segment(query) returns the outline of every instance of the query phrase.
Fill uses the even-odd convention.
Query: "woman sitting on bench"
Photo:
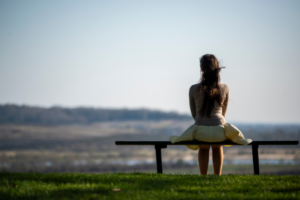
[[[237,143],[246,145],[253,141],[250,139],[245,139],[241,132],[237,128],[230,124],[227,124],[225,120],[225,115],[227,110],[229,99],[229,87],[225,84],[220,84],[220,75],[219,75],[221,68],[218,61],[214,55],[210,54],[206,54],[200,58],[201,78],[200,84],[191,85],[189,92],[189,100],[191,113],[195,121],[195,124],[189,127],[180,137],[176,136],[170,137],[170,141],[174,143],[182,141],[195,140],[207,142],[221,142],[229,139]],[[209,155],[210,145],[189,145],[188,148],[195,150],[199,149],[198,156],[200,173],[205,176],[208,172]],[[212,150],[214,174],[221,175],[223,160],[223,150],[222,145],[212,145]]]

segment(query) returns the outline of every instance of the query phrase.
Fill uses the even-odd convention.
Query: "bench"
[[[163,148],[167,148],[168,145],[240,145],[233,142],[228,140],[229,141],[217,142],[212,142],[192,141],[188,141],[180,142],[172,144],[171,142],[167,141],[116,141],[115,144],[118,145],[154,145],[156,151],[156,155],[157,173],[163,173],[162,166],[161,149]],[[248,145],[247,146],[251,145],[252,147],[252,153],[253,161],[254,173],[255,175],[259,175],[259,164],[258,149],[259,145],[298,145],[299,141],[254,141]],[[239,146],[243,146],[245,145],[241,145]]]

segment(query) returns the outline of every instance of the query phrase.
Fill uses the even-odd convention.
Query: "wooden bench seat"
[[[156,152],[157,173],[163,173],[162,166],[161,149],[163,148],[167,148],[168,145],[232,145],[245,146],[245,145],[240,145],[228,140],[229,141],[219,142],[210,142],[192,141],[188,141],[180,142],[172,144],[171,142],[167,141],[116,141],[115,144],[118,145],[154,145]],[[248,145],[246,145],[247,146],[251,145],[252,147],[253,164],[254,170],[254,174],[259,175],[259,162],[258,149],[259,145],[298,145],[300,141],[254,141]]]

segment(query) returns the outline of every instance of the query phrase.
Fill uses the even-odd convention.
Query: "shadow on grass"
[[[287,193],[296,192],[300,192],[300,186],[299,188],[295,188],[283,189],[274,189],[270,190],[271,192],[276,193]]]
[[[81,189],[75,188],[73,189],[59,189],[51,191],[44,192],[40,190],[41,191],[36,191],[34,192],[35,194],[30,193],[26,194],[12,195],[8,195],[2,192],[0,192],[1,198],[8,200],[12,199],[29,200],[33,200],[38,199],[36,200],[45,199],[65,199],[65,198],[69,199],[73,198],[74,200],[82,198],[87,199],[94,199],[92,198],[98,199],[103,196],[108,196],[113,195],[113,192],[110,190],[102,188],[85,189]]]
[[[239,195],[234,198],[235,199],[243,198],[247,197],[246,199],[253,195],[257,195],[257,191],[253,191],[248,189],[224,190],[207,189],[205,190],[200,189],[196,190],[190,189],[175,189],[173,194],[169,192],[167,196],[164,196],[166,192],[161,192],[167,188],[162,188],[158,187],[150,191],[144,187],[143,189],[139,188],[138,194],[136,190],[127,190],[122,188],[116,191],[110,188],[99,188],[95,187],[92,189],[60,189],[52,191],[45,192],[41,191],[36,191],[37,194],[27,193],[29,194],[9,195],[5,194],[0,191],[1,199],[11,200],[10,199],[30,200],[51,199],[87,199],[89,200],[106,198],[109,199],[140,199],[138,197],[139,195],[146,196],[148,195],[148,197],[143,197],[142,199],[152,199],[160,196],[164,199],[168,200],[179,199],[222,199],[221,196],[226,197],[233,197],[232,194]],[[300,190],[296,188],[297,189],[275,190],[269,191],[275,193],[287,193],[296,192]]]
[[[102,174],[92,174],[70,173],[48,173],[50,174],[42,173],[22,173],[4,172],[0,172],[0,179],[5,180],[9,180],[9,182],[22,181],[34,181],[38,182],[59,184],[76,183],[76,184],[83,183],[96,183],[94,184],[102,183],[104,184],[114,182],[124,182],[131,183],[138,182],[140,183],[145,182],[170,184],[174,184],[174,180],[173,182],[172,179],[163,179],[159,178],[162,176],[166,177],[171,176],[176,177],[176,180],[181,179],[179,178],[185,179],[189,176],[190,181],[193,180],[198,181],[204,179],[208,177],[203,176],[187,175],[171,174],[173,175],[164,175],[153,173],[142,173],[138,172],[130,173],[124,173]],[[216,176],[210,176],[215,177]]]
[[[144,196],[142,199],[156,199],[157,197],[161,197],[166,200],[183,199],[198,199],[197,197],[203,196],[200,199],[213,199],[220,199],[220,195],[224,195],[231,194],[235,191],[221,190],[217,191],[212,189],[201,190],[187,190],[175,189],[173,193],[169,192],[167,196],[165,196],[165,188],[157,187],[155,188],[151,188],[151,190],[144,188],[143,189],[139,188],[139,191],[135,190],[128,190],[121,188],[120,191],[115,191],[112,189],[97,188],[89,189],[61,189],[50,191],[45,192],[39,191],[34,192],[35,194],[30,193],[26,194],[23,193],[18,195],[8,195],[4,193],[0,192],[1,198],[8,200],[12,199],[27,200],[53,199],[89,199],[87,200],[100,199],[105,198],[105,196],[109,199],[141,199],[137,198],[139,195]],[[247,194],[249,190],[238,191],[241,194]],[[170,189],[170,186],[166,188]]]

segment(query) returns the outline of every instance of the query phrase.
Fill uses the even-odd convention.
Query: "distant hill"
[[[75,124],[86,124],[98,122],[109,121],[137,120],[164,120],[169,119],[190,120],[191,116],[187,115],[183,115],[173,112],[165,112],[152,110],[142,109],[105,109],[97,108],[99,109],[83,107],[75,108],[69,108],[55,107],[47,108],[27,106],[21,105],[23,106],[15,105],[8,104],[6,105],[0,105],[0,124],[20,124],[43,125],[52,125]]]

